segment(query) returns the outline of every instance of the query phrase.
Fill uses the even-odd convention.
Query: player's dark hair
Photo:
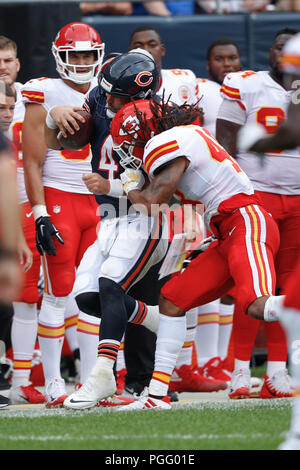
[[[275,41],[278,36],[283,35],[294,35],[300,32],[298,29],[286,27],[286,28],[281,29],[278,31],[276,33],[274,37],[273,42]]]
[[[217,46],[222,46],[231,45],[235,46],[238,52],[239,56],[241,55],[240,50],[240,49],[237,43],[231,39],[226,37],[222,37],[217,39],[210,44],[207,50],[206,56],[206,60],[210,60],[210,57],[213,49]]]
[[[160,101],[155,99],[149,100],[150,108],[153,114],[153,118],[151,120],[151,126],[148,120],[143,113],[139,111],[134,100],[133,102],[140,129],[138,136],[134,141],[134,145],[141,147],[144,147],[149,139],[154,135],[156,135],[176,126],[182,126],[192,124],[198,119],[202,124],[204,114],[202,108],[198,108],[198,103],[195,105],[190,105],[186,104],[180,105],[172,104],[171,106],[169,99],[165,103],[164,98]],[[126,128],[122,126],[123,130],[132,137]]]
[[[149,25],[142,25],[134,29],[134,30],[131,34],[129,39],[129,43],[131,43],[133,36],[137,33],[147,31],[152,31],[156,33],[161,43],[161,37],[158,31],[153,27]]]

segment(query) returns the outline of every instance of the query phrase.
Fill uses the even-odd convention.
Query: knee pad
[[[101,267],[101,269],[100,276],[104,276],[100,279],[113,280],[112,282],[121,282],[122,280],[126,275],[129,270],[128,261],[121,258],[109,257],[108,259],[104,261]]]
[[[78,294],[75,298],[75,300],[80,311],[81,311],[89,315],[100,318],[101,316],[101,310],[100,305],[99,294],[95,292],[86,292],[84,293]]]

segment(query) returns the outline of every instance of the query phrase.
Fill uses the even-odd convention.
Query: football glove
[[[36,245],[38,250],[41,255],[45,252],[46,254],[56,256],[56,251],[52,238],[53,236],[59,243],[64,244],[64,242],[57,228],[53,225],[48,216],[41,216],[35,221],[36,225]]]
[[[120,175],[121,182],[122,181],[124,191],[127,195],[130,191],[135,190],[141,190],[143,187],[145,183],[145,179],[143,174],[141,170],[127,169]]]
[[[186,269],[193,260],[206,250],[215,239],[214,237],[209,237],[205,239],[204,239],[202,243],[200,244],[198,248],[190,252],[188,256],[185,259],[182,266],[182,271]]]
[[[252,146],[261,138],[267,136],[264,128],[261,124],[257,123],[251,123],[244,126],[239,130],[237,140],[237,148],[239,152],[244,152],[251,151]]]

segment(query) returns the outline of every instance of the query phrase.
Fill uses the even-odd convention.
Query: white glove
[[[123,185],[123,189],[126,194],[133,190],[141,190],[143,187],[145,183],[145,179],[143,174],[141,170],[127,169],[120,175],[120,178]]]
[[[246,152],[261,138],[266,136],[265,128],[261,124],[257,123],[252,123],[244,126],[239,130],[237,138],[237,152]]]

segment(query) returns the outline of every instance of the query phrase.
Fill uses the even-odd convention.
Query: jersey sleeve
[[[249,96],[253,93],[253,82],[255,79],[256,72],[250,71],[243,71],[241,72],[230,73],[226,75],[222,85],[220,91],[222,98],[227,100],[236,101],[242,109],[247,110],[247,100]]]
[[[146,145],[143,158],[144,168],[150,179],[154,177],[157,170],[162,167],[179,157],[182,156],[179,143],[176,138],[174,132],[171,133],[167,131],[160,135],[158,135],[151,139]]]
[[[44,78],[34,79],[29,81],[24,84],[21,89],[22,100],[24,104],[31,103],[40,104],[48,111],[50,107],[47,103],[48,102],[47,97],[47,89],[49,85],[49,79],[42,77]]]

